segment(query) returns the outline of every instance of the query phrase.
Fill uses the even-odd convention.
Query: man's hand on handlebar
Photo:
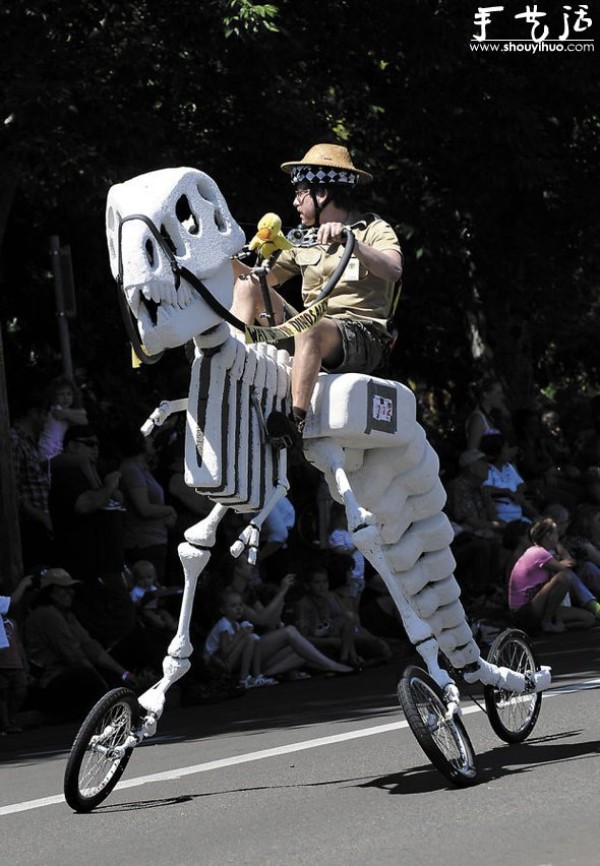
[[[317,243],[325,245],[335,243],[343,243],[345,240],[345,233],[349,229],[340,222],[327,222],[320,226],[319,226],[317,234]]]

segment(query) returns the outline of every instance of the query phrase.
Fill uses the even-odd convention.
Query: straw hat
[[[365,171],[356,168],[353,163],[349,151],[345,147],[338,145],[323,143],[312,146],[302,159],[286,162],[281,165],[281,169],[287,173],[291,173],[298,167],[306,167],[306,169],[322,169],[314,174],[314,180],[326,182],[357,183],[369,183],[372,179],[372,175]]]

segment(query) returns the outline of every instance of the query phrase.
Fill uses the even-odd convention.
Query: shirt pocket
[[[296,262],[302,271],[304,273],[307,268],[317,268],[321,265],[325,252],[320,248],[315,247],[313,248],[300,248],[296,254]]]

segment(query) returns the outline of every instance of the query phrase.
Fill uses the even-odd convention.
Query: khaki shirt
[[[394,303],[401,288],[393,282],[387,282],[373,275],[353,256],[351,262],[328,299],[328,316],[369,321],[387,330],[387,324],[393,313]],[[317,296],[337,266],[343,254],[343,245],[336,243],[328,246],[298,247],[283,251],[271,269],[271,273],[280,284],[299,274],[302,278],[302,296],[305,307],[309,305]],[[399,241],[392,227],[374,214],[360,214],[352,212],[349,217],[348,225],[358,240],[369,246],[379,250],[396,250],[401,253]]]

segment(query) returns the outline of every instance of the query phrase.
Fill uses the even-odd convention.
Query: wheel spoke
[[[127,705],[117,705],[111,709],[98,725],[98,734],[93,745],[87,750],[81,767],[79,777],[82,796],[94,796],[111,779],[120,764],[121,756],[114,756],[113,750],[117,747],[122,746],[128,737],[131,725],[131,714]]]
[[[501,738],[508,742],[518,742],[523,740],[531,731],[536,723],[541,701],[541,695],[532,690],[520,694],[509,690],[486,687],[484,691],[488,712],[492,726]],[[537,668],[535,657],[526,635],[518,630],[512,629],[501,634],[492,645],[488,657],[489,661],[499,667],[505,667],[524,675],[533,674]]]
[[[65,772],[65,797],[69,805],[77,811],[90,811],[107,797],[120,779],[129,760],[133,747],[139,742],[136,732],[140,718],[140,707],[134,694],[125,687],[108,693],[94,706],[82,724],[72,748]]]
[[[414,667],[407,669],[399,684],[398,693],[408,722],[419,743],[434,765],[449,779],[456,784],[463,785],[473,784],[477,774],[474,752],[461,720],[453,716],[449,718],[447,705],[437,684],[422,670]]]

